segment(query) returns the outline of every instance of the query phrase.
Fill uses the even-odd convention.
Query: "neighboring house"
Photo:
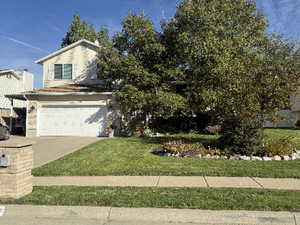
[[[274,127],[282,128],[286,128],[295,127],[295,123],[299,120],[300,120],[300,91],[298,91],[295,95],[290,98],[291,102],[291,109],[283,110],[279,111],[278,114],[278,122],[274,123],[270,121],[266,121],[264,125],[266,127],[276,128]]]
[[[0,108],[3,109],[10,109],[11,107],[11,103],[9,99],[5,97],[5,95],[10,94],[22,93],[28,91],[33,90],[33,74],[28,72],[27,70],[18,71],[12,70],[0,70]],[[26,102],[16,100],[14,103],[14,107],[20,107],[18,108],[26,107]]]
[[[12,126],[11,122],[10,117],[19,118],[23,116],[23,120],[25,121],[26,110],[26,102],[17,100],[13,101],[13,108],[12,103],[9,99],[4,96],[10,94],[22,93],[28,91],[33,90],[33,74],[28,72],[27,70],[18,71],[14,70],[0,70],[0,122],[8,126]],[[23,129],[25,126],[25,122],[24,123]]]
[[[26,136],[30,137],[35,136],[107,136],[106,132],[107,122],[116,110],[113,109],[112,98],[112,93],[105,89],[103,84],[103,80],[97,76],[97,53],[99,49],[99,44],[85,40],[81,40],[40,59],[36,63],[43,65],[43,88],[16,95],[10,95],[9,98],[27,100],[27,117]]]

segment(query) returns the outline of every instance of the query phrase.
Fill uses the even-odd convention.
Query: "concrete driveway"
[[[34,168],[36,168],[74,152],[88,145],[96,142],[105,138],[87,137],[40,137],[28,138],[15,136],[11,136],[12,139],[26,139],[34,141],[33,149],[34,151]]]

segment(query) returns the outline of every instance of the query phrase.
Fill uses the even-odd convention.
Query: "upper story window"
[[[73,65],[71,64],[55,64],[54,67],[54,79],[57,80],[71,80],[72,78]]]

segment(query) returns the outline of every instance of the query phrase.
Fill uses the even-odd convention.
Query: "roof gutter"
[[[43,92],[39,93],[29,93],[15,94],[11,94],[5,95],[5,97],[10,98],[21,100],[28,100],[28,97],[31,96],[66,96],[71,95],[82,96],[86,95],[90,96],[95,95],[105,95],[110,96],[114,93],[112,92],[54,92]]]
[[[114,93],[112,92],[41,92],[39,93],[24,93],[24,95],[29,96],[34,96],[38,95],[49,96],[49,95],[54,96],[59,96],[72,95],[76,95],[80,96],[85,95],[111,95]]]

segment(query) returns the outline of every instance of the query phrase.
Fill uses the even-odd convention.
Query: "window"
[[[54,79],[57,80],[71,80],[72,78],[72,72],[73,68],[72,64],[55,64],[54,67]]]

